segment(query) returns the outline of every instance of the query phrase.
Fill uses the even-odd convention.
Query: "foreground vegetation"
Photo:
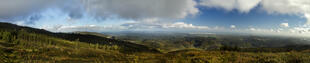
[[[145,46],[124,41],[106,38],[97,36],[89,35],[76,34],[58,33],[52,33],[45,31],[35,31],[39,29],[35,29],[22,27],[18,27],[11,25],[0,23],[0,63],[17,63],[21,62],[30,63],[61,62],[66,63],[80,62],[113,63],[254,63],[310,63],[310,50],[305,49],[301,50],[287,50],[268,48],[264,49],[260,48],[256,49],[246,49],[235,47],[223,46],[216,50],[208,50],[196,48],[179,50],[173,51],[161,51]],[[280,50],[278,51],[268,51],[270,50]],[[255,51],[248,51],[253,50]]]

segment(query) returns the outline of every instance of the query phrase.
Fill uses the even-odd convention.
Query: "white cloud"
[[[310,33],[310,25],[306,25],[302,26],[296,27],[289,29],[291,33],[297,33],[301,34],[306,33]]]
[[[230,28],[235,29],[237,27],[235,25],[231,25]]]
[[[209,7],[222,8],[226,10],[230,11],[234,9],[236,9],[240,11],[241,12],[248,12],[253,8],[257,6],[261,0],[201,0],[203,1],[199,4],[201,5]]]
[[[278,33],[283,31],[285,29],[280,28],[278,29],[274,32],[278,32]]]
[[[263,9],[264,9],[270,13],[288,14],[303,14],[306,19],[307,17],[308,23],[309,25],[310,19],[310,9],[309,11],[310,5],[310,0],[263,0],[262,3]]]
[[[196,26],[192,24],[188,24],[183,22],[175,22],[177,23],[169,24],[165,24],[161,27],[166,28],[171,28],[184,29],[209,29],[209,27],[207,26]]]
[[[251,27],[243,31],[244,32],[248,31],[256,33],[261,33],[263,34],[267,32],[269,33],[267,34],[278,33],[282,31],[284,30],[280,28],[278,29],[271,29],[259,28],[255,28]]]
[[[43,26],[39,29],[43,29],[55,32],[64,32],[81,31],[90,31],[95,32],[112,31],[133,31],[142,30],[144,31],[149,30],[153,30],[153,31],[157,30],[161,30],[165,29],[165,31],[172,31],[189,30],[207,30],[210,28],[207,26],[196,26],[192,24],[188,24],[183,22],[165,23],[155,23],[159,21],[154,22],[136,21],[132,22],[123,23],[122,25],[106,25],[102,26],[94,25],[57,25],[47,26]]]
[[[289,24],[287,23],[282,23],[281,22],[280,27],[285,27],[285,28],[289,27]]]
[[[254,28],[249,28],[250,31],[256,31],[256,29]]]
[[[128,29],[172,29],[170,30],[175,29],[209,29],[209,27],[207,26],[196,26],[192,24],[188,24],[183,22],[180,22],[169,23],[165,22],[163,23],[156,21],[156,22],[152,22],[138,21],[140,22],[136,22],[126,23],[121,26],[128,27]]]
[[[60,25],[56,26],[45,26],[40,29],[43,29],[55,32],[65,32],[80,31],[88,31],[95,32],[110,31],[117,31],[124,30],[128,29],[126,27],[118,26],[104,26],[90,25],[85,25],[79,26],[69,25],[65,26],[63,25]]]

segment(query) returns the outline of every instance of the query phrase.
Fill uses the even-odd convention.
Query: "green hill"
[[[14,62],[19,61],[24,62],[51,61],[49,60],[61,61],[65,60],[66,61],[93,61],[102,58],[111,58],[109,59],[103,59],[112,61],[113,58],[116,59],[120,59],[122,58],[120,57],[113,57],[115,56],[126,56],[126,54],[145,53],[160,53],[160,52],[154,49],[141,45],[123,41],[119,40],[111,39],[108,38],[91,35],[80,34],[74,33],[54,33],[46,31],[45,30],[19,26],[13,24],[7,23],[0,23],[0,49],[2,62]]]

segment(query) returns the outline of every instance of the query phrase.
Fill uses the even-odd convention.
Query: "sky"
[[[26,26],[43,29],[54,32],[70,32],[79,31],[102,32],[129,31],[173,31],[196,32],[214,32],[237,33],[269,34],[273,35],[310,36],[310,0],[0,0],[0,22],[7,22],[17,24],[22,26]]]

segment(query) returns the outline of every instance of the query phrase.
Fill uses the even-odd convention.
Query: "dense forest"
[[[190,36],[186,35],[171,37],[168,36],[160,38],[148,37],[142,38],[135,36],[124,36],[108,37],[104,35],[101,35],[89,33],[54,33],[44,30],[26,27],[18,26],[13,24],[5,23],[0,23],[0,63],[18,63],[22,62],[29,63],[61,62],[65,63],[82,62],[109,63],[178,63],[254,63],[310,63],[310,50],[308,45],[304,43],[300,43],[307,40],[297,40],[292,42],[285,40],[280,39],[276,40],[270,40],[275,38],[268,39],[260,37],[244,37],[249,39],[237,40],[229,38],[214,36],[209,36],[205,37],[199,36]],[[276,45],[278,46],[270,47],[272,45]],[[152,38],[154,39],[147,39]],[[273,42],[278,41],[280,42]]]

